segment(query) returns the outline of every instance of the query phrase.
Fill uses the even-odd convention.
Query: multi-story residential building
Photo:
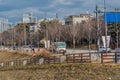
[[[0,32],[2,32],[11,28],[11,25],[8,21],[8,19],[2,18],[0,18]]]
[[[89,14],[81,14],[79,15],[73,15],[69,16],[66,18],[65,19],[65,24],[68,25],[80,25],[81,22],[86,22],[93,18],[93,15]]]
[[[25,13],[27,14],[23,14],[22,22],[25,23],[35,23],[36,22],[36,18],[31,14],[33,13]]]

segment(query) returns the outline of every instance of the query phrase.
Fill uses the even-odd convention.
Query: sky
[[[23,14],[30,12],[32,12],[35,17],[36,15],[37,19],[45,18],[45,13],[47,18],[55,18],[57,12],[58,15],[58,18],[62,20],[64,20],[65,17],[71,15],[78,15],[83,13],[87,13],[94,14],[96,4],[100,8],[98,9],[103,10],[104,2],[104,0],[0,0],[0,18],[5,18],[9,20],[10,22],[14,23],[19,22],[22,18]],[[106,4],[106,7],[108,11],[113,10],[115,9],[113,8],[119,8],[120,10],[120,0],[105,0]]]

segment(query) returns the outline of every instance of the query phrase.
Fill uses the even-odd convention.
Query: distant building
[[[93,15],[89,14],[82,14],[78,15],[71,15],[66,18],[65,19],[65,24],[68,25],[79,25],[83,22],[86,22],[93,18]]]
[[[2,18],[0,18],[0,32],[2,32],[11,28],[11,26],[9,22],[8,23],[8,19]]]
[[[40,25],[42,21],[43,22],[46,21],[44,20],[46,19],[40,19],[37,21],[37,25]]]
[[[27,14],[23,14],[22,22],[25,23],[35,23],[36,22],[36,18],[31,14],[33,13],[25,13]]]
[[[18,23],[18,25],[17,23],[15,27],[20,27],[18,26],[22,27],[26,26],[25,25],[29,27],[29,31],[32,32],[38,32],[36,31],[40,30],[39,24],[38,26],[37,23]]]
[[[40,28],[38,25],[37,25],[28,26],[30,27],[30,32],[36,32],[41,29]]]

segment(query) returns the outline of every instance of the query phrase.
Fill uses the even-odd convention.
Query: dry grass
[[[0,61],[7,61],[16,60],[29,58],[30,56],[23,54],[22,55],[20,54],[16,51],[0,51]]]
[[[30,66],[27,68],[28,67],[21,69],[23,70],[17,70],[13,69],[15,70],[4,71],[0,71],[0,79],[3,80],[109,80],[111,77],[111,80],[120,80],[120,76],[119,78],[120,72],[119,74],[120,70],[120,65],[112,65],[96,64],[88,64],[90,63],[82,64],[76,64],[70,63],[72,64],[59,64],[43,65]]]
[[[70,64],[59,64],[43,65],[38,65],[24,66],[8,69],[8,71],[0,71],[0,80],[109,80],[110,77],[111,79],[112,80],[120,80],[120,76],[119,78],[120,72],[120,64],[115,65],[107,64],[108,65],[103,64],[87,63],[83,64],[72,63]],[[34,53],[29,53],[18,51],[0,51],[0,61],[4,61],[15,60],[29,58],[32,56],[36,55],[47,56],[58,56],[54,54],[53,54],[48,51],[47,51],[44,49],[43,49],[38,52]]]
[[[38,52],[30,52],[16,51],[11,51],[13,50],[7,51],[0,51],[0,61],[7,61],[16,60],[25,59],[38,55],[46,57],[49,56],[59,56],[57,55],[52,53],[44,49],[42,49]]]

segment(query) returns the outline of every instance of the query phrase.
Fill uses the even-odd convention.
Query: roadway
[[[66,54],[70,54],[79,53],[86,53],[93,52],[97,52],[97,50],[87,50],[75,49],[67,49],[66,52],[67,50]]]

